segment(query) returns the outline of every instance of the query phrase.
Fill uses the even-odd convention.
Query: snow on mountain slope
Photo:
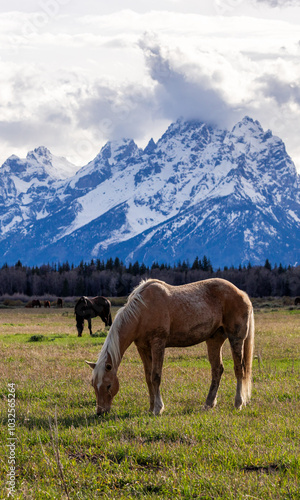
[[[293,264],[299,261],[300,225],[300,202],[299,177],[282,141],[269,131],[265,132],[257,121],[245,116],[231,131],[218,129],[201,122],[179,120],[171,125],[156,144],[152,139],[143,151],[130,139],[107,143],[93,161],[68,178],[73,166],[55,158],[46,148],[39,148],[28,154],[25,161],[11,156],[0,169],[0,246],[4,260],[10,261],[20,257],[30,263],[67,259],[75,261],[118,256],[124,260],[138,259],[149,264],[154,260],[166,261],[190,258],[206,253],[215,265],[239,264],[247,261],[260,262],[267,258]]]
[[[30,186],[33,182],[40,181],[44,181],[48,178],[53,179],[65,179],[75,174],[78,168],[63,157],[58,157],[54,155],[45,147],[41,146],[32,151],[27,154],[26,159],[21,159],[14,155],[8,158],[1,168],[0,173],[8,176],[12,176],[17,180],[24,182],[23,188]]]

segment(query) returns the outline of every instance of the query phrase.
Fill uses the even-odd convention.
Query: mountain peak
[[[33,153],[34,153],[39,156],[52,156],[52,155],[50,151],[47,147],[43,146],[39,146],[33,150]],[[29,152],[29,154],[32,153],[32,152]]]
[[[233,135],[242,136],[248,134],[259,135],[264,134],[264,131],[259,121],[255,120],[248,116],[246,116],[233,127],[232,132]]]
[[[151,266],[153,260],[161,261],[192,260],[197,255],[208,255],[215,266],[236,265],[250,261],[254,264],[264,262],[266,258],[291,265],[298,260],[300,241],[300,205],[299,186],[296,170],[281,140],[264,131],[258,121],[246,116],[231,131],[214,127],[201,121],[180,119],[173,123],[156,143],[151,139],[144,150],[140,149],[131,138],[106,143],[95,159],[67,179],[62,177],[67,160],[55,156],[42,146],[30,152],[24,161],[12,155],[0,169],[0,251],[7,263],[21,258],[31,265],[72,257],[74,264],[82,259],[118,257],[124,261],[137,260]],[[20,231],[24,236],[20,242]]]
[[[111,165],[115,164],[130,158],[138,155],[140,151],[133,139],[123,138],[125,139],[119,140],[110,141],[101,149],[99,158],[103,158],[108,160]]]
[[[156,145],[153,139],[154,138],[151,138],[148,143],[143,152],[144,152],[144,153],[149,155],[153,153],[156,148]]]
[[[43,146],[39,146],[39,147],[34,149],[33,151],[29,151],[27,154],[26,159],[30,161],[37,161],[38,163],[47,164],[51,163],[52,155],[50,151],[50,150]]]

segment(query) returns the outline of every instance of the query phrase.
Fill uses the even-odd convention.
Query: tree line
[[[111,297],[127,296],[142,279],[153,278],[162,280],[172,285],[180,285],[205,279],[217,277],[226,279],[248,293],[250,297],[281,296],[300,296],[300,266],[293,266],[272,265],[268,259],[263,266],[252,266],[249,262],[248,266],[229,267],[214,269],[211,260],[205,256],[199,260],[197,256],[192,264],[184,260],[172,265],[155,262],[150,266],[137,262],[126,265],[118,258],[109,259],[105,262],[99,259],[88,262],[81,261],[77,266],[67,263],[37,266],[32,267],[24,265],[19,261],[13,267],[5,263],[0,270],[0,296],[21,294],[30,297],[34,296],[79,297],[83,295],[90,296],[101,295]]]

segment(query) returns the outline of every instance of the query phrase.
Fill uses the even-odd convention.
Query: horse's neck
[[[120,356],[122,360],[123,356],[127,349],[128,349],[135,339],[135,337],[133,333],[132,335],[132,331],[130,328],[125,330],[127,331],[125,333],[123,329],[122,331],[119,335],[119,340]]]
[[[118,332],[119,347],[120,357],[120,363],[126,351],[134,341],[136,338],[137,325],[137,321],[135,319],[128,322],[122,322],[122,325],[119,327]]]

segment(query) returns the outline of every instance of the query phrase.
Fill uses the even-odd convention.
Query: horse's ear
[[[97,364],[92,362],[86,361],[85,362],[92,368],[90,369],[94,369],[96,365]]]

